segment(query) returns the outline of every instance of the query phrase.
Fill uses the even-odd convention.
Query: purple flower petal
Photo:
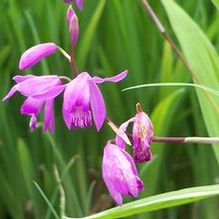
[[[44,100],[48,99],[52,99],[59,95],[61,93],[62,93],[66,86],[64,85],[57,85],[59,86],[55,86],[41,94],[33,95],[33,98],[38,99],[44,99]]]
[[[95,83],[92,83],[94,82],[90,80],[89,82],[90,92],[90,102],[93,115],[94,120],[97,130],[98,131],[99,131],[103,124],[105,120],[106,116],[106,110],[104,100],[102,95],[99,89]]]
[[[27,75],[23,76],[21,75],[17,75],[13,77],[13,81],[14,79],[17,84],[29,79],[34,78],[38,77],[37,76],[31,75]]]
[[[17,85],[16,85],[12,87],[7,94],[3,99],[2,101],[4,101],[8,99],[9,98],[14,95],[17,90]]]
[[[33,98],[29,97],[24,101],[24,103],[22,105],[20,110],[21,114],[27,115],[31,115],[33,114],[38,115],[44,102],[45,101],[39,100],[37,100]]]
[[[84,96],[89,102],[89,87],[88,80],[90,77],[88,73],[86,72],[82,72],[84,73],[81,73],[73,80],[66,85],[66,88],[64,94],[64,98],[63,107],[65,110],[69,110],[73,107],[71,106],[75,105],[77,101],[79,106],[79,102],[83,102]]]
[[[126,70],[122,72],[116,75],[116,76],[105,78],[96,77],[96,76],[92,78],[92,81],[95,83],[112,82],[114,82],[114,83],[118,82],[122,80],[127,76],[128,72],[127,70]]]
[[[51,43],[47,43],[39,44],[30,48],[24,52],[20,59],[19,64],[19,69],[21,70],[25,70],[30,68],[37,63],[42,59],[54,53],[57,49],[57,45],[53,43],[49,42]]]
[[[45,102],[44,115],[44,129],[43,127],[44,132],[47,132],[49,128],[52,134],[53,132],[54,134],[55,129],[54,120],[54,112],[53,107],[54,103],[54,99],[50,99]]]
[[[88,81],[90,78],[89,74],[86,72],[82,72],[84,73],[79,74],[76,78],[67,84],[66,87],[64,94],[63,109],[63,117],[67,127],[70,129],[73,127],[80,128],[86,127],[90,127],[92,123],[92,119],[91,114],[89,107],[90,97],[90,93]]]
[[[54,75],[50,75],[48,76],[40,76],[31,78],[27,80],[22,81],[22,82],[17,84],[17,91],[19,91],[22,95],[27,96],[32,96],[41,95],[45,93],[53,87],[59,85],[61,82],[58,76]]]

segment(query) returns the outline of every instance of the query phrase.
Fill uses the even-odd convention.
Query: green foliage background
[[[144,110],[151,116],[156,136],[217,136],[219,130],[217,111],[212,110],[212,102],[206,99],[206,94],[202,92],[197,92],[190,88],[151,88],[120,92],[124,87],[148,83],[171,82],[193,82],[192,77],[159,33],[144,10],[140,0],[85,0],[85,8],[83,12],[77,11],[80,23],[80,39],[75,53],[78,66],[81,71],[88,71],[91,75],[111,76],[125,69],[130,70],[127,79],[118,84],[104,84],[100,86],[104,96],[109,117],[118,124],[135,115],[135,104],[140,101]],[[94,128],[89,129],[68,131],[64,124],[61,113],[62,96],[56,100],[56,135],[44,134],[40,128],[35,132],[30,132],[28,125],[29,119],[19,114],[19,109],[23,99],[18,93],[6,103],[0,103],[0,218],[14,218],[18,219],[35,218],[53,218],[50,210],[32,181],[36,181],[59,212],[59,195],[54,174],[54,165],[56,165],[62,178],[66,199],[66,215],[80,217],[112,207],[113,203],[109,196],[101,177],[101,163],[103,148],[108,139],[114,138],[114,133],[106,124],[98,134]],[[67,50],[69,49],[69,36],[65,19],[67,7],[61,0],[34,1],[22,0],[1,0],[0,5],[0,67],[1,71],[0,84],[1,99],[13,84],[12,77],[17,74],[57,74],[71,76],[70,69],[68,63],[60,54],[56,54],[46,59],[30,70],[23,72],[18,71],[18,61],[22,53],[28,48],[38,43],[53,41]],[[210,0],[192,0],[177,1],[179,5],[194,21],[184,16],[171,0],[149,1],[173,39],[183,51],[187,59],[203,84],[217,89],[219,74],[219,62],[216,52],[219,48],[219,19],[218,12]],[[153,144],[152,149],[154,156],[153,162],[138,166],[141,177],[145,184],[145,189],[140,198],[188,187],[212,184],[218,183],[219,178],[218,165],[215,154],[219,153],[216,145],[213,147],[205,145]],[[219,217],[217,198],[212,198],[205,201],[150,213],[142,213],[132,218],[187,218],[214,219]],[[218,97],[211,96],[212,101],[218,106]],[[193,21],[199,26],[195,30]],[[218,6],[218,1],[214,0],[215,5]],[[126,203],[133,199],[125,199]],[[209,42],[213,43],[214,47]]]

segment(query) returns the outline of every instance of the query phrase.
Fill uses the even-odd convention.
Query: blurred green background
[[[211,128],[218,129],[217,117],[210,125],[203,118],[203,111],[199,106],[204,104],[198,98],[193,88],[169,88],[165,87],[141,89],[124,92],[120,91],[126,87],[140,84],[166,82],[192,82],[191,76],[172,50],[159,33],[144,10],[140,0],[85,0],[84,12],[76,10],[80,24],[80,38],[75,53],[78,66],[81,71],[86,71],[91,74],[105,77],[114,75],[125,69],[129,70],[128,77],[120,83],[116,84],[107,83],[99,86],[104,96],[109,117],[118,125],[135,114],[135,103],[140,102],[153,121],[155,136],[205,136],[212,135]],[[18,94],[0,106],[0,218],[31,219],[53,218],[51,212],[32,181],[36,181],[59,213],[59,194],[53,168],[56,166],[62,179],[66,198],[66,214],[70,216],[79,217],[91,214],[114,206],[101,177],[101,167],[103,148],[107,141],[115,136],[112,130],[106,124],[98,134],[94,128],[68,131],[64,124],[61,111],[62,97],[57,98],[55,106],[56,130],[54,135],[43,133],[41,126],[36,132],[31,132],[28,126],[29,118],[20,115],[19,110],[24,98]],[[0,95],[2,99],[13,84],[12,77],[17,74],[57,74],[72,77],[68,63],[59,53],[47,58],[30,70],[24,72],[18,71],[18,62],[21,55],[26,49],[38,43],[52,41],[69,51],[69,35],[65,17],[68,6],[60,0],[35,1],[23,0],[0,0],[0,68],[1,72],[0,83]],[[153,144],[152,149],[154,156],[154,160],[147,164],[138,165],[141,177],[145,184],[145,189],[141,196],[143,197],[187,187],[219,183],[218,163],[212,147],[208,145]],[[187,12],[203,31],[218,51],[219,48],[219,18],[217,10],[210,0],[178,0],[179,5]],[[204,201],[188,205],[150,213],[141,214],[132,218],[164,218],[173,219],[177,218],[212,219],[219,218],[218,205],[218,198],[212,198]],[[179,42],[169,22],[165,9],[160,1],[150,1],[154,9],[175,42],[180,46]],[[191,46],[199,47],[198,41],[194,40]],[[205,73],[207,78],[211,75],[210,71]],[[196,63],[202,65],[202,59]],[[128,198],[126,202],[134,199]],[[42,122],[43,114],[40,119]]]

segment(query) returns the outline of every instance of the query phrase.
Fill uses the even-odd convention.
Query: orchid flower
[[[64,0],[64,2],[70,4],[68,3],[73,3],[74,2],[79,9],[82,10],[83,10],[83,0]]]
[[[92,77],[86,72],[80,73],[77,77],[67,84],[64,94],[63,109],[63,117],[67,127],[70,129],[74,127],[79,128],[90,127],[92,124],[92,116],[93,114],[93,119],[97,129],[99,131],[103,124],[105,120],[106,116],[106,109],[103,97],[97,85],[97,84],[105,82],[112,82],[116,83],[124,79],[127,75],[128,71],[124,71],[119,74],[113,77],[108,78]]]
[[[27,115],[31,116],[29,127],[33,130],[35,130],[37,126],[37,117],[41,110],[44,104],[44,127],[43,129],[45,133],[49,129],[53,133],[55,128],[54,125],[53,105],[54,99],[57,96],[64,90],[65,86],[61,84],[61,81],[58,76],[54,75],[47,76],[43,76],[25,75],[27,76],[16,75],[13,79],[15,80],[16,84],[9,90],[8,94],[4,97],[3,102],[9,98],[14,95],[17,91],[27,98],[22,105],[20,110],[21,114]]]
[[[150,149],[150,145],[152,141],[153,135],[153,126],[150,120],[150,119],[146,113],[142,111],[140,104],[136,105],[137,110],[137,114],[132,118],[127,121],[120,126],[119,129],[120,131],[125,132],[130,122],[134,123],[133,124],[132,134],[133,146],[133,153],[135,162],[140,163],[150,161],[152,158],[152,154]],[[122,148],[125,149],[125,143],[123,139],[118,135],[117,135],[115,141],[116,139],[116,144]]]
[[[138,176],[137,169],[133,160],[131,156],[124,150],[115,144],[107,143],[104,149],[104,152],[102,166],[102,173],[104,181],[112,197],[118,205],[122,205],[123,201],[122,200],[122,196],[130,196],[137,197],[139,193],[143,190],[144,184]]]

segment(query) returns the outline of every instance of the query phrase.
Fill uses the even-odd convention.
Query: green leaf
[[[174,1],[170,0],[161,0],[164,6],[170,21],[172,27],[179,41],[182,48],[184,54],[191,67],[195,73],[195,78],[193,78],[194,82],[202,85],[210,87],[216,89],[219,87],[219,80],[218,76],[219,68],[219,58],[214,47],[200,28]],[[215,96],[211,96],[209,93],[196,90],[203,117],[209,134],[211,136],[217,136],[219,132],[219,111],[218,107],[219,103],[219,98]],[[216,157],[219,163],[219,151],[218,147],[214,145],[214,150]]]
[[[212,0],[212,2],[219,11],[219,0]]]
[[[215,89],[213,89],[209,87],[197,84],[189,83],[148,83],[150,84],[145,84],[133,86],[123,89],[122,91],[126,91],[136,89],[142,88],[157,87],[192,87],[198,89],[202,89],[200,90],[206,91],[217,96],[219,96],[219,91]]]
[[[194,187],[180,190],[161,194],[142,199],[126,204],[125,204],[121,207],[116,207],[84,218],[89,219],[99,219],[97,218],[105,219],[110,218],[108,219],[116,218],[125,217],[144,212],[146,212],[158,210],[171,207],[185,204],[193,202],[200,200],[217,195],[219,194],[219,185],[209,185],[211,186],[206,186]],[[64,219],[73,219],[68,217],[64,217]]]

